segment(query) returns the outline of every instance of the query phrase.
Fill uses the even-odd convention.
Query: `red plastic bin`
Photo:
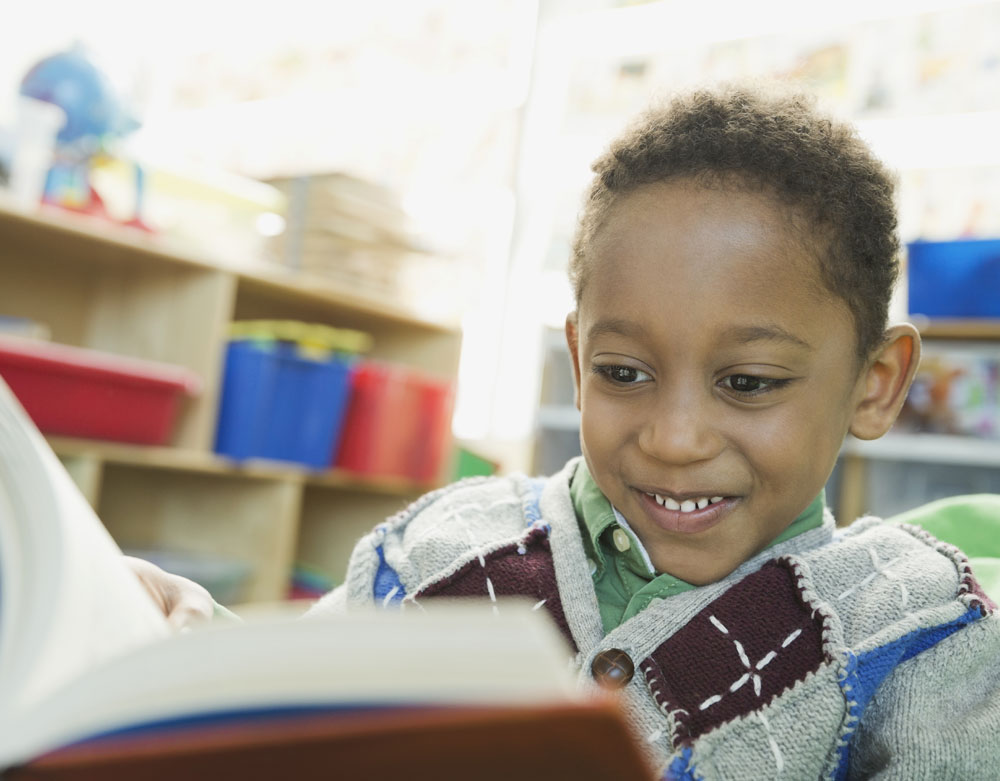
[[[450,382],[430,377],[401,366],[368,361],[357,366],[352,377],[351,395],[335,465],[339,468],[363,474],[403,477],[423,482],[432,482],[440,472],[450,429],[453,389]]]
[[[182,394],[194,395],[200,391],[201,381],[195,373],[181,367],[122,357],[91,350],[14,337],[0,337],[0,374],[38,427],[43,433],[155,445],[169,442]]]

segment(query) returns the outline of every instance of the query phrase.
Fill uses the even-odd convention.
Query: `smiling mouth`
[[[715,496],[693,497],[679,501],[670,497],[648,492],[642,492],[655,500],[657,504],[669,510],[687,513],[705,509],[710,506],[722,502],[725,498],[722,496]]]
[[[670,532],[685,534],[695,534],[707,531],[718,524],[729,515],[742,499],[736,496],[686,494],[683,498],[679,496],[665,496],[654,492],[640,491],[646,502],[646,510],[650,519],[659,527]]]

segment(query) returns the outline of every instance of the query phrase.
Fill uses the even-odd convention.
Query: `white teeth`
[[[711,504],[722,501],[724,497],[720,496],[710,497],[702,497],[695,500],[686,500],[680,503],[670,497],[657,494],[647,494],[655,498],[656,502],[667,509],[674,511],[691,512],[697,509],[704,509]]]

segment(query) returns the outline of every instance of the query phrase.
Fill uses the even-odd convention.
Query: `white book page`
[[[43,697],[103,661],[170,634],[165,618],[122,559],[122,554],[45,441],[4,384],[0,381],[0,535],[0,575],[3,579],[0,621],[0,733],[4,733],[6,720],[17,720],[19,710]]]
[[[327,619],[265,621],[209,626],[134,651],[74,682],[35,707],[9,734],[11,746],[0,745],[0,768],[60,745],[121,727],[206,713],[324,705],[358,706],[424,704],[522,705],[562,702],[580,698],[570,650],[547,614],[531,611],[529,603],[502,603],[496,616],[488,601],[463,600],[461,605],[440,604],[426,611],[350,613]]]

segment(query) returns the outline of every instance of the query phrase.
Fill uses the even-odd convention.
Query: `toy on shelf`
[[[65,122],[57,135],[54,159],[45,181],[43,203],[111,220],[100,196],[92,185],[92,169],[101,158],[107,155],[115,142],[139,127],[138,121],[126,110],[108,78],[91,60],[80,45],[69,50],[45,57],[33,66],[21,80],[20,91],[21,95],[57,106],[65,113]],[[142,168],[133,163],[136,195],[134,215],[125,223],[144,230],[149,230],[141,215],[144,182]]]
[[[1000,352],[996,348],[968,344],[943,347],[926,344],[920,366],[896,425],[895,430],[971,436],[990,439],[1000,439]]]

